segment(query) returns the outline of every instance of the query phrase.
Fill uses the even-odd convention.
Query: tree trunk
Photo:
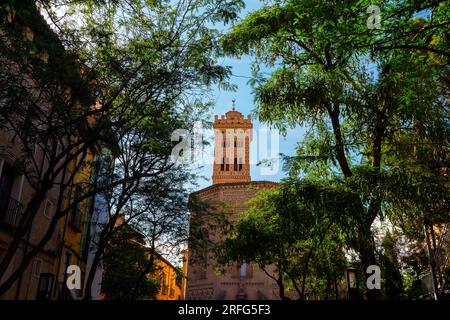
[[[339,300],[339,298],[338,285],[336,276],[334,276],[334,283],[335,295],[335,299],[338,300]]]
[[[279,287],[279,291],[280,299],[283,300],[290,300],[285,294],[285,290],[284,285],[281,274],[279,274],[278,277],[277,281],[276,281]]]
[[[366,272],[367,268],[371,265],[378,265],[378,263],[375,252],[376,252],[374,238],[371,231],[371,226],[373,222],[373,219],[365,222],[360,228],[359,239],[360,246],[359,249],[359,253],[363,270],[362,271],[364,276],[363,279],[366,279]],[[365,290],[365,295],[368,300],[375,300],[379,298],[379,290],[370,290],[366,288],[366,282],[364,281],[363,285],[366,289]]]
[[[99,243],[96,251],[94,257],[92,264],[89,271],[84,290],[83,300],[92,300],[92,286],[96,271],[100,261],[103,255],[108,241],[113,233],[114,229],[118,216],[117,214],[112,217],[103,231],[100,235],[99,239]]]
[[[100,245],[99,243],[99,247],[94,256],[86,282],[84,290],[83,300],[91,300],[92,298],[92,286],[96,271],[98,267],[100,261],[103,254],[104,247],[103,244],[101,249],[100,250]]]
[[[433,251],[431,247],[431,244],[429,236],[427,231],[427,227],[424,223],[423,229],[426,242],[429,260],[430,274],[432,280],[433,294],[433,298],[434,300],[438,300],[438,286],[435,269],[435,261]]]
[[[352,173],[348,162],[345,153],[344,141],[342,135],[341,128],[339,120],[339,110],[338,106],[335,106],[334,109],[328,108],[328,113],[331,120],[336,146],[336,157],[341,169],[344,176],[347,177],[351,177]]]

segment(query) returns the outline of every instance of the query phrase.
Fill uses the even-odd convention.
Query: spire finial
[[[235,111],[235,105],[236,99],[233,99],[232,102],[232,110]]]

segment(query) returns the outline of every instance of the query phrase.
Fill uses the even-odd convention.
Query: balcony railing
[[[23,206],[20,202],[13,198],[9,198],[7,209],[2,212],[0,212],[0,222],[1,222],[11,227],[16,228],[17,228],[22,217],[23,211]]]

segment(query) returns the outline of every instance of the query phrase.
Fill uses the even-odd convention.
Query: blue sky
[[[213,121],[213,115],[222,115],[231,110],[232,106],[232,100],[236,99],[236,109],[246,117],[250,114],[255,107],[251,86],[247,83],[251,75],[251,64],[253,60],[251,56],[245,56],[240,59],[230,58],[221,58],[220,64],[231,66],[233,75],[230,80],[232,84],[236,85],[238,89],[234,92],[230,92],[218,89],[214,90],[213,94],[214,106],[210,113],[209,121]],[[297,128],[292,130],[288,130],[286,137],[279,135],[279,145],[278,152],[269,143],[264,151],[267,151],[266,157],[260,157],[264,155],[262,154],[258,157],[259,150],[258,141],[262,138],[258,131],[265,126],[258,122],[252,113],[254,132],[253,134],[255,138],[251,144],[251,151],[252,155],[251,176],[253,181],[265,180],[274,181],[280,181],[285,175],[279,162],[279,170],[274,170],[267,175],[267,168],[263,168],[255,164],[260,160],[271,158],[279,153],[291,155],[295,154],[295,147],[297,142],[303,139],[305,130],[302,128]],[[203,188],[211,185],[212,165],[204,165],[199,173],[207,179],[198,179],[199,188]],[[240,16],[245,17],[251,11],[258,9],[260,5],[259,1],[252,1],[246,5],[246,9],[241,12]],[[269,132],[261,133],[266,135],[268,142],[271,138]],[[206,152],[212,156],[212,146]],[[279,131],[275,130],[275,134]]]

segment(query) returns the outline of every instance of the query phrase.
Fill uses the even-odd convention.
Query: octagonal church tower
[[[272,279],[250,261],[243,261],[232,266],[225,267],[218,265],[211,251],[211,244],[219,242],[224,235],[212,226],[219,216],[224,217],[229,222],[233,224],[247,208],[246,202],[260,190],[275,187],[276,183],[268,181],[251,181],[250,170],[250,146],[253,128],[250,115],[246,119],[241,113],[237,111],[233,101],[232,110],[221,116],[216,115],[214,121],[215,141],[214,145],[213,184],[208,187],[191,194],[190,209],[190,235],[186,293],[186,299],[227,300],[243,300],[278,299],[278,288]]]

